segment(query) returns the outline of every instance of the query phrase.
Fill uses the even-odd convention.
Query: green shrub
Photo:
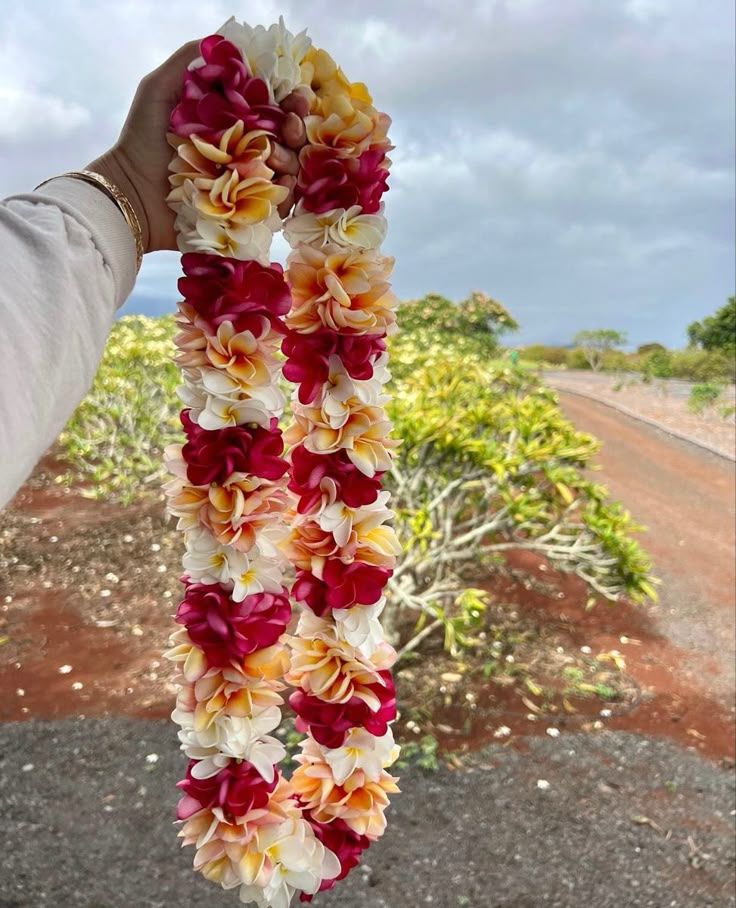
[[[521,358],[528,361],[559,366],[567,366],[570,350],[562,347],[539,345],[530,345],[519,350]]]
[[[460,645],[482,604],[467,586],[467,576],[486,569],[508,548],[526,549],[549,559],[557,569],[577,573],[594,593],[614,600],[624,595],[637,601],[654,595],[647,558],[631,537],[639,529],[624,510],[608,500],[606,489],[586,479],[584,469],[599,448],[594,438],[578,431],[562,416],[555,394],[530,371],[485,364],[480,357],[461,356],[445,343],[422,349],[400,334],[391,344],[392,359],[411,365],[396,382],[389,412],[402,442],[395,463],[386,478],[405,555],[389,583],[390,605],[385,614],[390,627],[394,609],[424,613],[445,628],[447,645]]]
[[[652,378],[666,379],[672,377],[673,373],[673,366],[671,353],[664,349],[651,351],[645,358],[640,366],[643,375]]]
[[[699,382],[736,381],[736,357],[724,351],[688,349],[680,351],[674,351],[671,355],[672,375],[677,378]]]
[[[591,368],[584,351],[579,348],[575,348],[575,349],[568,351],[567,364],[569,369],[579,369],[590,370]]]
[[[627,355],[621,351],[613,350],[603,352],[601,359],[601,370],[607,372],[625,372],[630,370],[630,362]]]
[[[655,352],[667,352],[665,347],[661,344],[656,342],[641,345],[637,347],[637,354],[645,356]]]
[[[699,415],[703,415],[708,410],[713,407],[720,398],[722,394],[722,390],[719,386],[708,383],[696,384],[691,390],[688,400],[688,408]]]
[[[126,316],[114,323],[91,389],[72,416],[58,439],[65,457],[73,469],[60,478],[68,484],[78,477],[92,484],[84,494],[93,498],[115,498],[125,504],[131,503],[145,488],[157,491],[167,475],[162,460],[164,448],[181,437],[181,427],[178,416],[182,405],[175,394],[182,377],[173,361],[175,325],[174,317],[150,318],[143,316]]]

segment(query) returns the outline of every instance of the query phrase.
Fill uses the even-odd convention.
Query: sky
[[[687,324],[713,312],[735,293],[734,234],[734,17],[731,0],[471,0],[461,5],[444,0],[373,0],[369,3],[344,0],[226,2],[179,0],[173,5],[139,0],[34,0],[6,5],[0,24],[0,197],[28,191],[48,176],[83,167],[115,142],[139,80],[185,41],[215,32],[230,15],[267,26],[282,14],[292,32],[307,27],[315,43],[329,51],[353,81],[366,81],[377,107],[393,117],[392,188],[385,198],[390,231],[383,251],[395,257],[394,290],[404,300],[435,292],[460,301],[477,288],[503,303],[522,326],[513,343],[568,344],[577,330],[606,327],[627,332],[630,347],[656,340],[672,347],[685,346]],[[175,310],[178,255],[172,252],[147,255],[135,289],[122,313],[164,314]],[[274,259],[282,259],[286,247],[280,239],[274,244]]]

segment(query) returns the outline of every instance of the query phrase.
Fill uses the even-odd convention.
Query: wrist
[[[147,217],[145,207],[134,182],[130,178],[121,157],[115,148],[112,148],[86,166],[86,169],[98,174],[105,178],[124,194],[135,212],[141,228],[144,252],[150,252],[150,228]]]

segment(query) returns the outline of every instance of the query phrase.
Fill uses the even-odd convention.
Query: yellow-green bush
[[[524,360],[536,363],[555,366],[567,366],[570,350],[562,347],[548,346],[538,344],[523,347],[519,349],[519,355]]]
[[[441,343],[418,350],[405,335],[392,343],[393,361],[412,365],[396,383],[390,411],[402,443],[388,482],[393,491],[399,530],[406,556],[389,584],[394,594],[406,607],[447,614],[455,595],[464,589],[464,569],[486,563],[508,548],[528,549],[548,558],[558,568],[578,574],[594,593],[613,600],[623,595],[638,601],[653,594],[649,560],[631,537],[639,529],[622,507],[609,501],[605,488],[587,479],[582,472],[599,447],[594,438],[578,431],[562,416],[555,394],[527,370],[485,365],[481,356],[458,355]]]
[[[59,438],[63,454],[73,468],[63,478],[67,483],[78,477],[90,482],[89,497],[114,498],[127,505],[147,489],[158,491],[165,476],[162,460],[164,447],[182,436],[178,416],[181,406],[175,391],[180,382],[180,372],[173,362],[175,325],[173,316],[150,318],[143,316],[127,316],[117,321],[113,327],[91,389],[71,418]]]
[[[606,489],[586,478],[582,472],[599,447],[593,438],[577,431],[561,414],[555,395],[527,369],[489,363],[484,342],[422,322],[391,340],[392,400],[389,411],[402,441],[394,467],[384,479],[392,494],[405,555],[391,582],[391,606],[385,615],[390,626],[402,608],[427,613],[444,624],[448,647],[462,642],[463,629],[476,620],[483,604],[468,585],[468,569],[490,564],[507,548],[526,548],[584,579],[594,596],[640,600],[653,594],[647,558],[631,537],[638,529],[623,508],[608,500]],[[183,437],[179,423],[178,370],[173,364],[174,318],[151,319],[140,316],[121,319],[114,327],[92,388],[59,438],[74,474],[91,482],[90,495],[130,502],[148,489],[157,492],[166,475],[161,459],[166,445]]]
[[[736,357],[724,351],[710,350],[687,349],[672,352],[671,356],[672,376],[678,378],[698,382],[723,381],[736,381]]]

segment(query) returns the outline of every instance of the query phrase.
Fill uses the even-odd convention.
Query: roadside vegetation
[[[403,442],[384,482],[390,491],[404,553],[388,586],[388,604],[381,619],[400,654],[397,673],[409,702],[402,719],[406,731],[417,736],[409,753],[429,767],[435,763],[436,747],[424,732],[444,725],[437,717],[462,690],[461,714],[471,730],[478,704],[510,689],[520,698],[520,709],[542,716],[573,715],[593,700],[593,712],[631,696],[619,654],[571,654],[557,633],[551,633],[503,599],[493,578],[512,576],[511,558],[526,553],[553,576],[573,575],[581,587],[580,612],[620,601],[641,602],[657,598],[649,559],[636,540],[641,527],[587,472],[599,446],[594,438],[576,430],[562,415],[555,393],[540,382],[535,370],[509,358],[499,345],[501,337],[518,326],[503,306],[480,292],[457,304],[435,294],[402,305],[399,315],[402,332],[391,340],[391,417]],[[158,503],[165,476],[161,458],[166,445],[180,439],[178,371],[173,365],[174,318],[123,317],[113,329],[93,387],[58,439],[68,470],[57,481],[80,486],[87,497],[118,501],[122,507],[146,498]],[[413,679],[414,663],[422,659],[422,684]],[[553,582],[547,594],[558,596]]]

